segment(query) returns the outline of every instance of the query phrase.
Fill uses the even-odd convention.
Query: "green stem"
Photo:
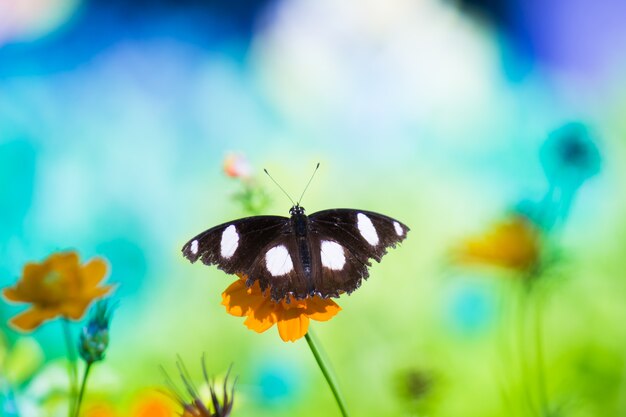
[[[73,417],[73,406],[75,402],[77,394],[78,376],[77,365],[77,358],[74,346],[69,323],[66,319],[62,319],[62,323],[65,341],[67,349],[68,363],[68,371],[70,383],[70,395],[68,411],[68,416]]]
[[[316,342],[309,329],[305,336],[307,342],[315,358],[317,363],[321,370],[332,392],[343,417],[348,417],[348,415],[344,401],[339,391],[338,386],[330,371],[329,367],[323,359]]]
[[[74,417],[79,417],[80,411],[81,406],[86,386],[87,381],[93,362],[87,362],[82,381],[79,395],[76,404],[75,410]]]
[[[537,366],[537,376],[538,380],[539,400],[540,406],[543,416],[549,416],[550,414],[548,396],[546,386],[546,378],[544,370],[545,368],[543,350],[543,333],[541,323],[542,304],[538,294],[535,293],[536,300],[535,309],[535,350]]]
[[[522,387],[526,400],[531,415],[536,415],[540,416],[540,413],[536,409],[534,403],[532,392],[529,385],[529,378],[530,370],[526,355],[526,327],[527,301],[528,293],[523,291],[520,295],[518,317],[518,351],[521,369]]]
[[[513,416],[517,416],[520,411],[515,405],[511,399],[515,396],[511,393],[512,388],[508,377],[510,374],[508,370],[510,368],[509,364],[514,363],[514,354],[510,351],[514,348],[510,330],[513,326],[514,312],[507,303],[508,297],[511,290],[509,286],[502,286],[499,290],[499,304],[498,308],[499,314],[499,322],[496,327],[495,334],[496,340],[494,344],[496,349],[495,354],[500,357],[499,368],[496,374],[503,404],[508,410],[509,415]]]

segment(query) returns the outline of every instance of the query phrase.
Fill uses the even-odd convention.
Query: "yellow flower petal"
[[[78,254],[74,251],[69,251],[67,252],[63,252],[53,253],[45,262],[47,263],[54,269],[72,268],[79,264],[79,259]]]
[[[63,304],[60,308],[60,313],[65,317],[72,320],[78,320],[82,318],[93,299],[82,299],[69,303]]]
[[[97,286],[106,273],[106,264],[103,260],[95,259],[83,266],[80,265],[78,254],[74,251],[61,253],[54,253],[41,263],[29,263],[25,265],[21,279],[15,286],[3,290],[4,297],[11,301],[32,303],[32,308],[12,319],[11,324],[19,329],[28,331],[32,330],[47,320],[60,315],[75,320],[81,318],[91,302],[111,292],[112,286]]]
[[[58,311],[51,309],[41,309],[34,307],[24,312],[19,314],[11,319],[8,323],[15,329],[20,331],[29,332],[33,330],[43,323],[43,322],[52,318],[59,314]]]
[[[459,261],[467,263],[477,263],[503,267],[518,270],[525,270],[533,266],[539,261],[540,253],[540,237],[539,232],[529,220],[520,216],[514,216],[494,225],[481,236],[466,240],[457,254]]]
[[[6,299],[10,301],[17,302],[28,302],[28,300],[24,300],[22,297],[21,293],[15,288],[8,287],[3,289],[3,294]]]
[[[105,276],[107,271],[107,263],[102,259],[98,258],[94,258],[82,267],[83,281],[85,287],[93,287],[100,283]]]

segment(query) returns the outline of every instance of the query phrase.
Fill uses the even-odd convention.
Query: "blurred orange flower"
[[[80,264],[78,253],[72,252],[56,253],[51,255],[41,263],[29,263],[25,265],[22,276],[15,286],[4,288],[3,293],[6,299],[13,302],[26,303],[32,304],[31,308],[11,319],[10,324],[18,330],[27,331],[32,331],[46,321],[60,316],[68,319],[77,320],[81,318],[92,301],[107,294],[112,290],[113,286],[98,286],[106,274],[107,270],[107,265],[104,260],[96,258],[83,265]]]
[[[528,271],[533,268],[539,263],[541,252],[541,239],[540,230],[526,217],[519,215],[511,215],[511,216],[495,224],[481,235],[465,240],[456,253],[458,261],[466,263],[474,263],[502,267],[520,272]]]
[[[257,280],[250,289],[245,285],[246,277],[241,275],[238,280],[231,284],[222,294],[222,303],[229,314],[239,317],[248,316],[244,323],[249,328],[261,334],[276,324],[281,338],[285,342],[289,341],[293,342],[302,337],[307,333],[310,318],[317,321],[327,321],[336,315],[341,309],[334,301],[316,296],[301,300],[291,300],[289,304],[284,300],[277,303],[264,295]]]
[[[170,398],[158,392],[145,392],[135,404],[130,415],[133,417],[177,417],[181,415],[176,412],[176,403]]]

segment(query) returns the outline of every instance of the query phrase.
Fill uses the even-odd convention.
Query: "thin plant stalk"
[[[543,416],[550,416],[548,395],[546,385],[547,387],[546,376],[544,371],[545,367],[543,348],[543,334],[541,317],[542,313],[542,308],[543,306],[540,294],[535,293],[536,302],[534,306],[535,308],[535,315],[534,326],[535,333],[534,337],[535,341],[535,351],[537,366],[537,377],[539,396],[539,401],[541,410]]]
[[[316,361],[322,372],[331,390],[343,417],[348,417],[346,406],[338,387],[337,383],[331,372],[330,367],[326,362],[322,356],[317,343],[310,330],[305,334],[305,338],[314,356]]]
[[[75,408],[74,417],[79,417],[80,413],[81,406],[85,391],[88,378],[93,362],[87,362],[84,373],[79,394],[76,403]]]
[[[70,385],[70,394],[68,412],[68,416],[72,417],[74,414],[73,406],[77,397],[78,378],[77,361],[77,355],[75,351],[69,323],[67,319],[61,319],[67,351],[68,361],[68,370]]]
[[[527,326],[526,322],[529,293],[524,291],[520,294],[518,308],[518,320],[517,327],[518,333],[517,337],[518,347],[518,353],[520,362],[522,386],[527,405],[532,416],[533,415],[540,416],[541,414],[536,409],[530,385],[530,367],[526,355],[526,340]]]
[[[512,387],[507,382],[509,364],[514,362],[514,342],[510,330],[515,311],[514,307],[507,303],[508,297],[511,291],[511,287],[507,285],[499,287],[499,301],[498,305],[499,315],[499,320],[495,332],[495,343],[496,353],[500,360],[499,368],[496,372],[496,376],[502,401],[508,410],[511,416],[517,416],[521,411],[514,403],[513,399]]]

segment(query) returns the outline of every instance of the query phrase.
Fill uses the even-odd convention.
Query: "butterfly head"
[[[289,211],[289,214],[293,216],[294,215],[301,215],[305,214],[305,210],[304,207],[300,206],[299,204],[295,204],[294,207],[293,205]]]

